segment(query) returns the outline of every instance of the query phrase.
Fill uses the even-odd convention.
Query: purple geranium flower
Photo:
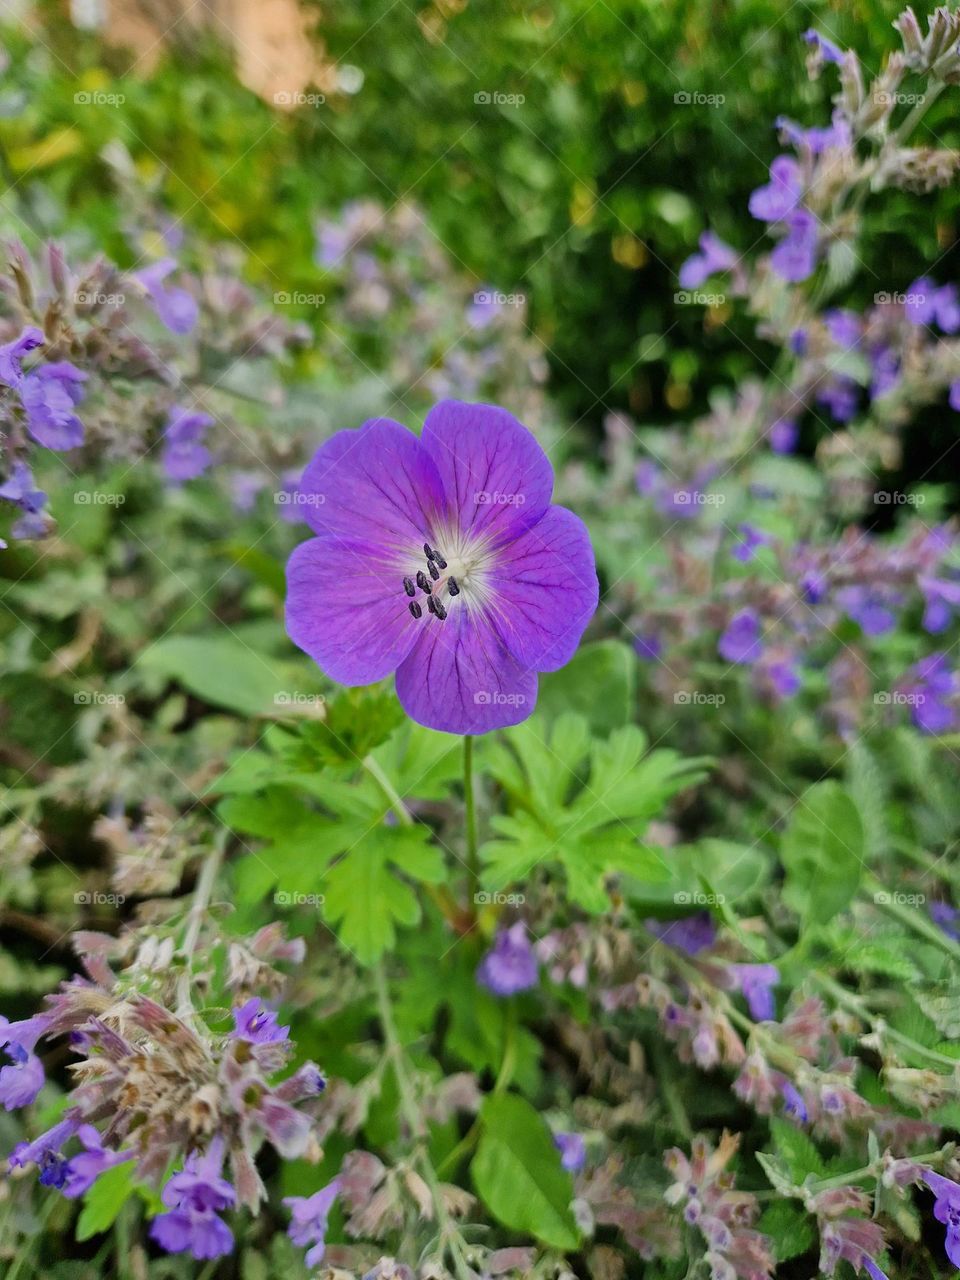
[[[171,332],[181,335],[189,333],[195,327],[199,314],[198,304],[191,294],[181,288],[169,287],[163,282],[178,266],[173,258],[165,258],[136,273],[135,277],[150,297],[162,322]]]
[[[477,980],[495,995],[506,997],[537,986],[539,979],[538,961],[528,939],[524,921],[518,921],[509,928],[498,932],[493,946],[484,957],[477,971]]]
[[[784,220],[799,204],[803,190],[803,183],[799,164],[792,156],[782,155],[775,158],[770,165],[770,182],[754,190],[750,197],[748,207],[752,216],[765,222],[776,222]]]
[[[398,698],[409,715],[424,726],[452,733],[476,734],[517,723],[531,715],[537,698],[537,672],[557,670],[571,658],[599,601],[593,550],[584,523],[570,511],[550,505],[554,477],[548,459],[530,432],[501,408],[447,401],[430,410],[420,440],[393,420],[375,419],[358,431],[340,431],[322,446],[304,472],[300,487],[306,519],[318,536],[296,548],[288,564],[287,627],[290,637],[336,681],[351,686],[375,683],[395,671]]]
[[[178,408],[172,411],[163,435],[162,462],[165,473],[172,482],[179,483],[198,477],[205,471],[212,461],[210,452],[202,442],[205,434],[215,419],[205,413]]]
[[[773,989],[780,981],[779,969],[770,964],[736,964],[729,967],[735,984],[745,997],[752,1018],[757,1022],[770,1020],[774,1017],[775,1007]]]
[[[114,1151],[104,1147],[99,1132],[92,1125],[81,1125],[76,1134],[85,1150],[73,1156],[67,1162],[62,1190],[66,1198],[74,1199],[82,1196],[107,1169],[134,1159],[134,1152]]]
[[[0,383],[12,388],[20,388],[24,377],[20,362],[26,353],[44,344],[45,339],[42,331],[35,326],[27,326],[16,339],[0,346]]]
[[[231,1037],[256,1044],[272,1043],[288,1039],[290,1031],[289,1027],[279,1025],[276,1013],[265,1008],[259,998],[253,997],[240,1007],[233,1010],[234,1029],[231,1033]]]
[[[721,657],[730,663],[739,664],[755,662],[762,654],[760,619],[754,609],[746,608],[734,615],[718,640],[718,651]]]
[[[799,436],[799,427],[796,419],[785,417],[774,422],[769,429],[767,435],[771,450],[776,454],[792,454],[796,448]]]
[[[190,1252],[196,1260],[213,1259],[229,1253],[233,1247],[233,1233],[218,1215],[235,1204],[236,1196],[232,1187],[221,1175],[224,1147],[223,1138],[214,1137],[206,1154],[194,1152],[187,1159],[183,1171],[170,1178],[162,1192],[162,1199],[169,1211],[156,1217],[151,1224],[150,1236],[169,1253]]]
[[[291,1210],[291,1220],[288,1230],[288,1237],[299,1246],[312,1245],[305,1257],[306,1266],[313,1268],[322,1261],[325,1250],[325,1239],[330,1211],[340,1189],[340,1178],[334,1178],[329,1184],[309,1197],[285,1197],[282,1203]]]
[[[960,1185],[945,1177],[925,1169],[922,1177],[935,1195],[934,1215],[936,1219],[947,1227],[945,1242],[945,1251],[952,1264],[956,1267],[960,1267]]]
[[[554,1144],[561,1153],[561,1166],[566,1170],[573,1173],[578,1172],[583,1168],[586,1158],[586,1149],[584,1140],[581,1134],[574,1132],[559,1132],[553,1138]]]
[[[716,925],[709,911],[702,911],[677,920],[669,921],[646,920],[645,924],[648,930],[664,942],[690,955],[694,955],[713,945],[716,939]]]
[[[679,283],[683,289],[697,289],[712,275],[730,270],[736,265],[738,258],[737,252],[709,230],[702,233],[699,239],[700,252],[692,255],[682,264],[679,273]]]
[[[32,438],[45,447],[57,451],[65,451],[80,446],[84,439],[83,425],[73,412],[74,408],[83,398],[83,384],[88,376],[67,360],[40,366],[25,376],[20,389],[21,398],[27,417],[27,427]]]
[[[786,216],[788,233],[770,254],[770,265],[775,274],[788,283],[798,283],[807,279],[814,271],[816,264],[818,238],[816,217],[806,209],[798,208]]]

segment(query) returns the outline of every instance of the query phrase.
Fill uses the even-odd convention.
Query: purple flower
[[[282,1203],[291,1210],[291,1220],[288,1230],[288,1237],[298,1246],[312,1245],[305,1257],[306,1266],[313,1268],[322,1261],[325,1250],[325,1237],[328,1226],[328,1217],[333,1204],[340,1189],[340,1178],[334,1178],[328,1185],[309,1197],[285,1197]]]
[[[935,901],[929,905],[929,914],[932,921],[948,936],[956,940],[960,940],[960,910],[943,901]]]
[[[776,222],[784,220],[799,204],[804,189],[799,164],[793,157],[782,155],[775,158],[770,166],[770,182],[754,190],[750,197],[748,207],[752,216],[766,222]]]
[[[891,603],[899,603],[899,598],[890,596],[875,589],[865,586],[851,586],[840,589],[836,595],[837,602],[852,620],[858,623],[865,634],[871,636],[879,636],[892,630],[896,624],[896,616],[890,607]]]
[[[66,360],[41,366],[25,376],[20,389],[21,398],[27,417],[27,427],[32,438],[45,447],[57,451],[64,451],[80,446],[84,439],[83,425],[73,412],[74,408],[83,398],[83,385],[88,376]]]
[[[228,483],[231,499],[235,510],[244,514],[248,513],[254,509],[258,495],[266,487],[267,481],[265,476],[255,471],[242,471],[238,470],[231,473],[228,478]]]
[[[869,392],[871,399],[876,400],[887,394],[897,385],[900,375],[900,363],[899,358],[892,348],[885,346],[874,347],[870,354],[870,358],[872,374]]]
[[[205,471],[212,461],[210,452],[201,441],[214,420],[209,414],[178,408],[172,411],[163,435],[162,464],[169,479],[177,484],[197,477]]]
[[[809,151],[812,155],[819,155],[829,148],[850,146],[852,135],[849,123],[839,112],[834,112],[831,125],[826,127],[803,128],[785,116],[779,116],[774,123],[783,141],[788,142],[799,150]]]
[[[938,286],[929,277],[919,277],[908,287],[904,310],[905,318],[914,325],[931,325],[935,322],[943,332],[950,334],[957,332],[960,327],[960,306],[956,288],[952,285]]]
[[[716,925],[709,911],[702,911],[677,920],[669,921],[646,920],[645,927],[662,941],[690,955],[694,955],[713,945],[716,939]]]
[[[772,657],[762,666],[762,676],[766,684],[775,696],[780,699],[786,699],[795,695],[801,687],[802,681],[796,666],[796,660],[788,657]]]
[[[83,1195],[106,1170],[133,1159],[134,1152],[113,1151],[104,1147],[99,1132],[92,1125],[81,1125],[77,1131],[77,1136],[85,1150],[71,1157],[67,1162],[62,1190],[66,1198],[75,1199]]]
[[[178,267],[175,259],[167,258],[152,264],[134,275],[150,297],[162,322],[171,332],[181,335],[189,333],[195,327],[199,314],[198,303],[185,289],[167,287],[163,281]]]
[[[911,668],[904,690],[913,702],[912,719],[916,727],[922,732],[930,734],[941,734],[953,728],[956,718],[956,713],[952,702],[956,686],[955,674],[950,671],[946,653],[939,652],[927,656]]]
[[[757,613],[751,608],[745,608],[733,616],[718,641],[718,651],[721,657],[731,663],[738,664],[755,662],[761,655],[761,625]]]
[[[862,320],[858,314],[846,308],[834,308],[824,314],[824,318],[828,332],[835,344],[846,349],[850,349],[858,345],[861,337]]]
[[[679,273],[679,283],[683,289],[697,289],[712,275],[730,270],[737,265],[738,255],[734,249],[708,230],[702,233],[699,239],[700,252],[692,255],[682,264]]]
[[[954,610],[960,610],[960,582],[929,577],[920,577],[918,583],[925,599],[925,609],[922,621],[923,628],[930,634],[939,634],[946,630],[952,621]]]
[[[771,964],[736,964],[729,967],[735,984],[744,995],[752,1018],[757,1022],[771,1020],[775,1014],[773,988],[780,982],[779,970]]]
[[[792,418],[786,417],[776,420],[769,429],[767,436],[771,450],[778,454],[790,454],[794,452],[799,438],[799,427],[797,421]]]
[[[935,1195],[934,1217],[947,1227],[945,1242],[945,1251],[952,1264],[956,1267],[960,1267],[960,1185],[945,1177],[926,1169],[923,1173],[923,1178]]]
[[[791,332],[788,342],[788,347],[791,353],[799,357],[803,357],[806,354],[808,346],[808,335],[806,329],[802,328],[797,328]]]
[[[775,274],[788,283],[798,283],[807,279],[814,271],[816,264],[818,237],[816,219],[807,209],[798,208],[786,217],[788,233],[770,254],[770,265]]]
[[[844,375],[834,375],[816,393],[816,401],[827,406],[835,420],[846,423],[855,416],[859,401],[859,385],[851,378]]]
[[[803,33],[803,39],[816,50],[823,61],[838,64],[842,64],[844,56],[839,47],[814,29],[810,28]]]
[[[80,1122],[70,1116],[60,1121],[33,1141],[19,1143],[9,1155],[9,1164],[14,1167],[24,1167],[30,1163],[37,1164],[39,1171],[39,1180],[42,1185],[62,1187],[66,1176],[66,1162],[61,1153],[61,1148],[77,1131]]]
[[[490,286],[486,286],[475,292],[466,310],[466,319],[471,328],[478,330],[483,330],[493,323],[503,311],[503,304],[499,301],[497,292]]]
[[[574,1132],[559,1132],[553,1138],[554,1144],[561,1153],[561,1166],[566,1170],[572,1173],[578,1172],[583,1168],[586,1158],[586,1149],[584,1140],[581,1134]]]
[[[256,1044],[272,1043],[287,1040],[291,1029],[279,1025],[276,1013],[265,1008],[257,997],[253,997],[243,1005],[233,1010],[234,1029],[231,1033],[231,1037]]]
[[[741,523],[738,528],[742,540],[731,549],[731,555],[741,563],[746,563],[753,559],[758,548],[771,543],[771,538],[749,523]]]
[[[538,963],[527,936],[526,927],[523,921],[518,921],[509,928],[498,932],[493,946],[484,957],[477,971],[477,980],[495,995],[506,997],[537,986],[539,979]]]
[[[662,643],[659,637],[654,634],[646,634],[635,637],[634,648],[637,654],[642,660],[649,661],[658,660],[662,652]]]
[[[960,412],[960,378],[950,383],[948,401],[951,409]]]
[[[784,1101],[784,1114],[797,1120],[801,1123],[808,1123],[808,1111],[802,1095],[790,1081],[784,1081],[781,1086],[781,1091]]]
[[[873,1258],[865,1254],[862,1257],[862,1265],[872,1280],[890,1280]]]
[[[229,1253],[233,1247],[233,1236],[230,1229],[217,1214],[233,1205],[237,1198],[232,1187],[221,1175],[224,1145],[222,1137],[214,1137],[206,1154],[192,1153],[187,1159],[183,1171],[170,1178],[162,1192],[162,1199],[169,1211],[156,1217],[150,1226],[150,1236],[169,1253],[190,1252],[196,1260],[213,1259]]]
[[[799,585],[804,599],[808,604],[815,605],[820,603],[826,598],[828,591],[828,583],[823,574],[815,571],[808,571],[801,579]]]
[[[419,440],[396,422],[377,418],[358,431],[340,431],[322,446],[305,471],[300,487],[305,517],[318,536],[296,548],[288,564],[287,632],[334,680],[352,687],[376,682],[395,672],[398,698],[412,720],[449,733],[476,734],[517,723],[533,713],[539,672],[556,670],[570,659],[599,601],[593,550],[584,523],[570,511],[550,505],[554,477],[548,459],[531,433],[502,408],[446,401],[431,409]]]
[[[12,388],[20,388],[24,377],[20,363],[24,355],[43,344],[45,340],[42,331],[35,326],[27,326],[16,339],[0,346],[0,383]]]
[[[40,1058],[16,1042],[7,1045],[6,1051],[12,1062],[0,1068],[0,1100],[5,1110],[9,1111],[29,1105],[34,1101],[45,1083],[45,1074]]]
[[[0,497],[17,505],[23,514],[14,524],[11,531],[15,538],[22,539],[42,537],[46,531],[48,520],[43,511],[47,496],[45,492],[34,488],[34,480],[29,466],[22,461],[14,462],[10,475],[0,487]]]

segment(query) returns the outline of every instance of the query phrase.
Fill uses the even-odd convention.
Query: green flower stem
[[[224,856],[228,835],[224,828],[217,833],[212,849],[205,859],[200,872],[187,918],[183,944],[180,951],[183,967],[177,986],[178,998],[177,1016],[187,1021],[192,1021],[193,1017],[191,961],[196,950],[200,934],[218,873]]]
[[[401,797],[387,775],[372,755],[367,754],[362,761],[363,766],[380,787],[391,806],[399,823],[408,826],[414,825],[414,820]]]
[[[877,1021],[877,1016],[872,1012],[864,999],[849,991],[829,976],[815,970],[811,975],[824,991],[828,992],[838,1004],[848,1009],[873,1027]],[[890,1026],[884,1021],[879,1033],[882,1037],[939,1066],[947,1066],[952,1070],[956,1069],[958,1060],[924,1046],[909,1036]]]
[[[517,1018],[515,1002],[511,999],[507,1003],[505,1015],[504,1040],[504,1051],[497,1077],[490,1096],[497,1095],[505,1091],[512,1080],[516,1062],[517,1036]],[[460,1141],[447,1155],[438,1167],[438,1172],[442,1177],[452,1172],[474,1147],[479,1139],[481,1127],[478,1117]]]
[[[426,1146],[425,1126],[414,1093],[407,1068],[404,1050],[395,1023],[384,966],[381,961],[374,969],[374,975],[379,1017],[386,1047],[386,1055],[393,1066],[397,1083],[401,1110],[412,1134],[415,1145],[413,1156],[421,1171],[431,1193],[438,1225],[441,1244],[449,1248],[458,1280],[471,1280],[472,1273],[466,1259],[462,1237],[446,1208],[438,1175],[430,1159]]]
[[[473,766],[473,736],[465,735],[464,740],[463,769],[465,804],[465,817],[469,897],[468,909],[474,919],[476,915],[476,896],[480,889],[479,872],[477,826]]]

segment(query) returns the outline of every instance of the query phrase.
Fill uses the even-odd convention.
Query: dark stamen
[[[422,609],[419,603],[412,601],[409,604],[409,609],[412,615],[416,619],[422,618]]]
[[[432,590],[431,582],[427,577],[425,573],[422,570],[417,572],[416,577],[416,583],[423,591],[429,594]]]
[[[428,596],[427,603],[428,611],[436,616],[437,608],[437,602],[435,597],[432,594]]]
[[[445,607],[434,597],[430,598],[435,600],[435,606],[434,613],[439,620],[445,620],[448,616]]]
[[[436,553],[431,547],[429,543],[425,542],[423,546],[424,553],[428,560],[434,560]]]
[[[435,581],[439,579],[440,571],[436,564],[432,560],[428,562],[428,568],[431,578]]]
[[[406,593],[409,597],[414,597],[415,593],[415,588],[413,580],[409,577],[403,577],[403,586]]]
[[[439,554],[441,553],[435,551],[433,555],[433,559],[441,571],[447,567],[447,561]]]
[[[448,592],[451,597],[456,596],[460,593],[460,588],[455,578],[451,576],[447,580],[447,584]]]

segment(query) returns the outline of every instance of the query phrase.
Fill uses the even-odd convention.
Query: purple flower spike
[[[137,279],[151,299],[163,324],[172,332],[179,335],[185,335],[195,327],[199,314],[198,304],[191,294],[181,288],[168,288],[163,281],[178,267],[174,259],[167,258],[152,264],[135,275]]]
[[[85,1150],[69,1159],[66,1165],[63,1193],[66,1198],[75,1199],[83,1195],[106,1170],[134,1159],[134,1152],[113,1151],[104,1147],[98,1131],[92,1125],[81,1125],[76,1134]]]
[[[586,1149],[584,1139],[578,1132],[561,1132],[554,1135],[554,1144],[561,1153],[561,1166],[569,1172],[574,1173],[579,1172],[584,1166],[586,1159]]]
[[[60,1159],[60,1149],[76,1132],[79,1126],[77,1121],[70,1116],[59,1122],[32,1142],[20,1142],[9,1155],[9,1163],[15,1167],[23,1167],[30,1163],[36,1164],[41,1171],[41,1181],[45,1169],[49,1168],[54,1159]]]
[[[283,1203],[291,1212],[291,1220],[288,1230],[288,1237],[299,1246],[312,1245],[305,1257],[306,1266],[311,1267],[319,1265],[323,1258],[325,1250],[325,1239],[330,1211],[340,1189],[340,1179],[335,1177],[328,1185],[309,1197],[285,1197]]]
[[[748,608],[736,613],[718,640],[718,652],[726,661],[736,664],[748,664],[757,661],[762,654],[760,619],[753,609]]]
[[[279,1025],[276,1013],[265,1008],[257,997],[253,997],[242,1006],[233,1010],[234,1029],[231,1033],[231,1037],[256,1044],[272,1043],[287,1040],[290,1032],[289,1027]]]
[[[195,1260],[208,1260],[229,1254],[233,1247],[233,1233],[217,1214],[235,1204],[236,1196],[232,1187],[221,1175],[224,1146],[223,1140],[218,1137],[213,1139],[207,1154],[193,1153],[186,1161],[183,1171],[170,1178],[162,1192],[162,1198],[169,1211],[156,1217],[151,1224],[150,1235],[162,1248],[171,1253],[190,1252]]]
[[[73,412],[74,408],[83,398],[83,384],[88,376],[66,360],[41,366],[24,377],[20,390],[21,398],[27,417],[27,428],[33,439],[43,446],[55,451],[66,451],[80,446],[84,439],[83,425]]]
[[[529,941],[524,922],[518,921],[508,929],[499,931],[493,946],[484,957],[477,971],[477,980],[495,995],[506,997],[535,987],[539,980],[538,962]]]
[[[738,256],[735,250],[710,231],[705,231],[699,238],[700,252],[692,255],[681,265],[678,280],[683,289],[697,289],[712,275],[733,269],[737,264]]]
[[[210,452],[202,442],[204,435],[214,420],[209,414],[183,409],[176,409],[172,413],[163,435],[162,463],[166,474],[171,481],[179,483],[196,478],[204,472],[212,461]]]
[[[391,419],[375,419],[358,431],[340,431],[322,446],[305,471],[298,494],[305,518],[318,536],[297,548],[288,563],[287,632],[334,680],[349,686],[370,684],[395,673],[398,698],[410,717],[426,727],[457,734],[477,734],[518,723],[533,713],[539,672],[556,670],[570,660],[598,603],[598,585],[592,548],[584,523],[570,511],[550,505],[554,477],[548,459],[531,433],[503,409],[445,400],[429,412],[420,440]]]
[[[758,1022],[774,1019],[775,1011],[773,988],[781,981],[778,969],[770,964],[740,964],[729,966],[735,984],[744,995],[752,1018]]]
[[[0,346],[0,383],[12,388],[20,388],[24,377],[20,363],[24,355],[43,344],[45,340],[42,331],[35,326],[29,326],[13,341]]]
[[[748,206],[750,214],[756,219],[767,222],[783,221],[799,204],[803,189],[800,167],[796,160],[786,154],[775,158],[770,166],[770,183],[754,190],[750,197]]]
[[[934,1215],[936,1219],[947,1227],[945,1242],[945,1251],[952,1264],[956,1267],[960,1267],[960,1185],[945,1177],[926,1169],[923,1174],[923,1178],[935,1195]]]
[[[816,266],[818,238],[816,217],[806,209],[798,208],[787,216],[788,233],[770,254],[770,265],[775,274],[788,283],[798,283],[807,279],[813,272]]]

